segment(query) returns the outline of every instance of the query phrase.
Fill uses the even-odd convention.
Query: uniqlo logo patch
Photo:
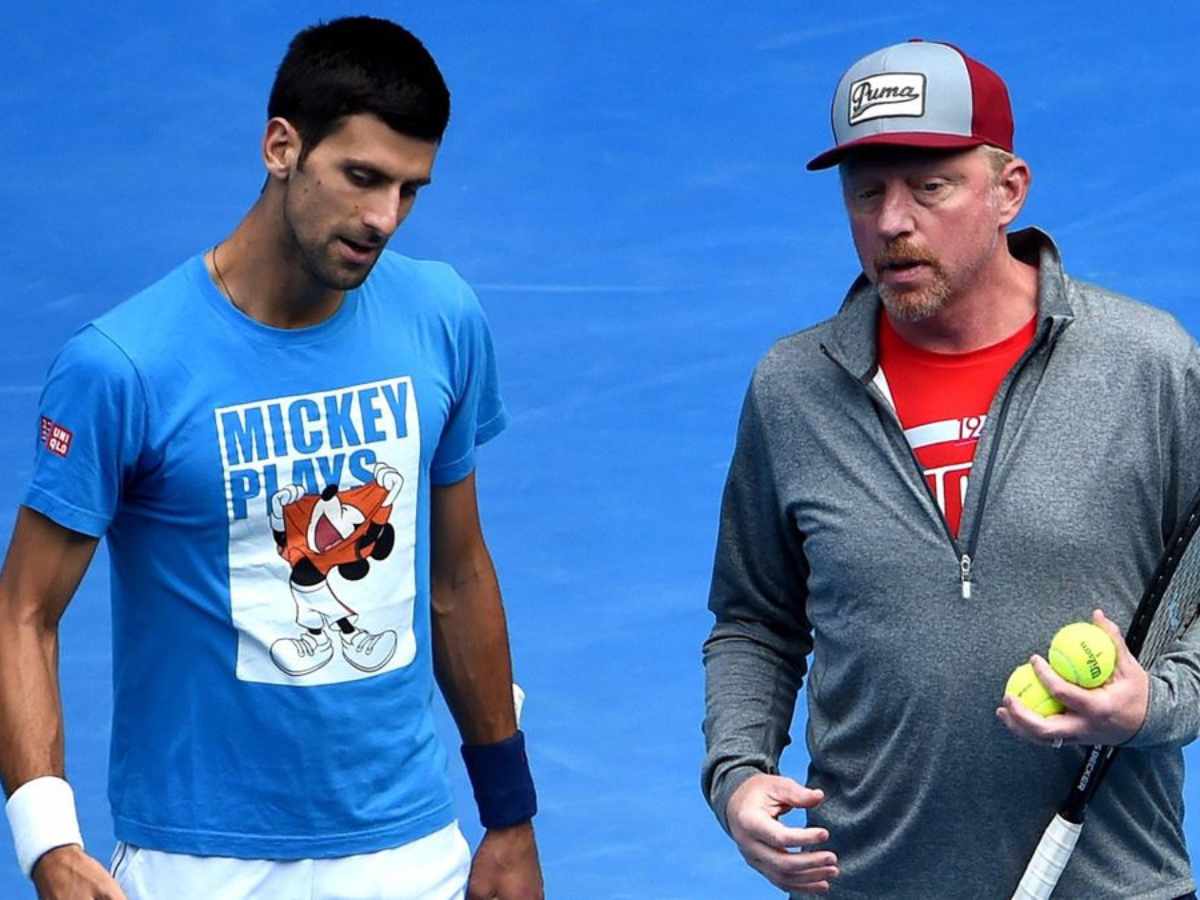
[[[70,448],[73,436],[72,432],[47,417],[41,416],[40,432],[41,440],[50,451],[62,457],[67,456]]]

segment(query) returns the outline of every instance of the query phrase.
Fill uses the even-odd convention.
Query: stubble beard
[[[877,285],[881,300],[890,317],[895,321],[914,323],[929,319],[946,307],[951,295],[950,286],[941,269],[934,264],[931,268],[932,282],[926,286],[918,288],[914,287],[898,288],[891,285],[881,283]]]
[[[884,252],[876,262],[878,272],[881,265],[891,254],[919,258],[928,265],[931,279],[929,284],[923,287],[898,288],[877,282],[877,288],[885,308],[894,321],[914,323],[929,319],[947,307],[956,291],[940,262],[931,253],[901,244]],[[955,283],[960,291],[967,285],[976,282],[987,261],[994,256],[996,245],[1001,239],[998,231],[993,233],[988,246],[980,252],[968,268],[957,270],[955,274]]]
[[[373,267],[375,262],[361,270],[348,271],[339,266],[337,254],[338,237],[332,235],[316,241],[308,241],[303,237],[286,197],[283,206],[283,218],[290,242],[298,257],[299,264],[312,280],[326,289],[336,291],[349,291],[358,288],[366,279]]]
[[[364,268],[355,270],[351,272],[339,269],[334,261],[324,267],[321,279],[326,286],[343,291],[354,290],[363,284],[373,268],[374,262]],[[329,256],[336,257],[337,252],[337,239],[332,237],[327,245],[329,249]]]
[[[874,261],[876,275],[876,286],[884,306],[894,321],[919,322],[934,316],[948,304],[952,293],[949,280],[939,261],[933,253],[906,240],[902,239],[890,245],[878,254]],[[902,261],[919,261],[928,268],[929,282],[924,286],[911,285],[897,286],[885,283],[878,275],[888,264]]]
[[[366,279],[375,263],[360,269],[349,271],[338,266],[337,252],[338,239],[334,237],[311,247],[302,242],[297,234],[296,240],[302,266],[312,279],[327,289],[339,291],[349,291],[358,288]]]

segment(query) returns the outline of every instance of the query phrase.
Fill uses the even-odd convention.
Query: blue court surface
[[[703,685],[699,648],[711,622],[705,606],[719,499],[742,395],[753,365],[774,339],[832,314],[857,270],[834,173],[806,174],[802,163],[828,143],[829,99],[840,71],[864,52],[915,35],[954,41],[1005,75],[1015,102],[1018,150],[1034,167],[1033,196],[1018,224],[1042,224],[1058,239],[1070,272],[1167,308],[1199,334],[1200,96],[1195,83],[1195,3],[1019,3],[641,2],[266,3],[197,4],[44,2],[7,8],[0,68],[0,186],[6,229],[0,248],[0,288],[5,318],[0,366],[0,458],[9,474],[0,485],[0,541],[5,542],[30,472],[40,384],[57,348],[78,326],[231,231],[263,181],[258,149],[270,79],[292,33],[317,19],[364,11],[396,18],[416,32],[437,56],[453,92],[454,113],[434,179],[391,246],[410,255],[450,260],[478,290],[493,326],[513,426],[483,452],[479,474],[484,524],[505,590],[517,676],[530,695],[524,716],[543,807],[537,823],[549,897],[571,900],[769,898],[780,894],[748,870],[698,793]],[[107,558],[102,550],[64,620],[61,658],[69,763],[89,849],[105,860],[114,845],[104,788],[111,699]],[[1200,749],[1190,748],[1187,797],[1192,850],[1200,848]],[[0,825],[0,897],[30,897]],[[480,836],[455,750],[450,760],[469,839]],[[805,750],[795,745],[784,758],[785,772],[804,778]]]

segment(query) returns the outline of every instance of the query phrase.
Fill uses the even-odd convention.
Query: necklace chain
[[[212,250],[212,260],[213,268],[219,283],[223,291],[235,308],[242,310],[228,286],[219,268],[217,260],[217,252],[222,243],[218,243]]]

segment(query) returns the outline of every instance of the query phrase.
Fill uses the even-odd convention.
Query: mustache
[[[931,252],[905,240],[901,240],[888,245],[876,255],[873,261],[875,270],[878,271],[890,265],[906,263],[925,263],[935,267],[938,267],[938,260]]]

